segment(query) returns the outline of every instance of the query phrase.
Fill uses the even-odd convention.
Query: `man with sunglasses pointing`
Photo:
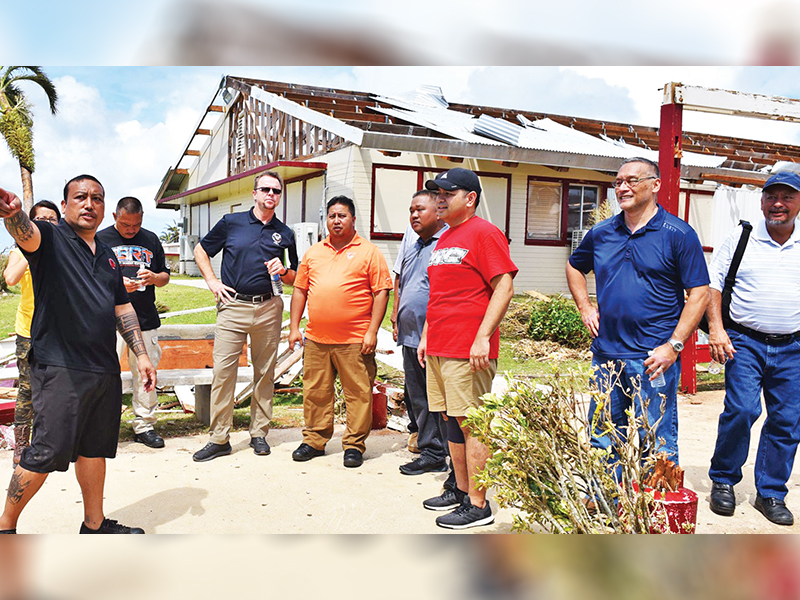
[[[283,190],[283,182],[278,172],[266,171],[255,176],[253,193],[254,205],[248,212],[226,214],[195,247],[194,255],[197,266],[217,301],[217,315],[213,356],[213,376],[210,405],[210,442],[193,455],[194,462],[205,462],[231,453],[229,437],[233,419],[233,405],[239,358],[248,335],[254,373],[251,405],[250,444],[256,455],[270,455],[270,448],[266,440],[272,413],[274,385],[274,372],[280,335],[283,306],[282,296],[273,294],[271,277],[277,274],[286,285],[294,282],[298,261],[294,232],[275,216]],[[220,278],[214,272],[210,259],[223,250]],[[284,255],[288,250],[288,267],[284,263]]]
[[[568,285],[585,324],[594,338],[591,349],[598,383],[601,389],[609,385],[610,416],[622,432],[627,424],[626,410],[634,404],[635,415],[655,427],[656,439],[649,452],[666,452],[670,460],[678,462],[677,388],[680,371],[680,352],[695,329],[707,306],[709,277],[701,245],[695,231],[685,222],[669,213],[657,203],[656,195],[661,186],[658,164],[644,158],[631,158],[623,162],[613,183],[621,213],[594,226],[571,256],[566,267]],[[614,458],[618,455],[608,435],[601,435],[599,426],[592,433],[592,446],[610,449]],[[586,275],[593,270],[596,278],[597,308],[589,301]],[[609,367],[619,374],[618,386],[609,380]],[[593,399],[589,411],[590,423],[598,408]]]

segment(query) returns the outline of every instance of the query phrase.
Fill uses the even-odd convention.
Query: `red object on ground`
[[[0,425],[13,424],[14,420],[15,399],[10,399],[6,400],[0,400]]]
[[[381,383],[373,387],[372,418],[372,430],[386,428],[388,415],[387,396],[385,388]]]
[[[696,529],[698,502],[698,496],[693,490],[681,486],[675,491],[664,492],[649,490],[653,495],[656,506],[650,512],[657,524],[660,519],[659,513],[665,512],[669,529],[671,533],[688,534],[694,534]],[[661,528],[654,527],[650,533],[668,533]],[[638,491],[638,487],[634,482],[634,488]]]

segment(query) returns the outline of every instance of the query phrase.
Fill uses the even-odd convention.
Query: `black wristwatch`
[[[282,273],[279,275],[282,277],[286,275],[288,273],[289,269],[288,267],[284,267],[284,269]]]

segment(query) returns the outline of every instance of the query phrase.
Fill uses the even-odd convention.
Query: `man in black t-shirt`
[[[33,438],[30,446],[25,449],[10,481],[3,513],[0,517],[0,533],[15,533],[18,519],[25,506],[42,486],[50,472],[67,470],[71,462],[75,462],[75,474],[82,491],[84,516],[79,533],[144,533],[143,529],[127,527],[105,517],[103,498],[107,458],[113,458],[116,453],[121,411],[121,384],[118,358],[115,349],[115,327],[136,354],[138,372],[148,390],[155,389],[156,373],[147,354],[135,312],[124,286],[121,271],[111,248],[94,237],[103,218],[105,192],[99,181],[91,175],[79,175],[66,183],[62,205],[64,219],[57,225],[30,221],[18,196],[0,189],[0,216],[30,264],[36,307],[32,323],[31,384],[34,409]]]
[[[98,232],[96,237],[111,247],[121,268],[125,287],[138,318],[147,352],[153,365],[157,368],[161,355],[157,332],[160,320],[155,303],[155,287],[163,287],[169,283],[170,273],[166,263],[163,247],[156,234],[142,227],[143,209],[140,201],[132,196],[120,199],[113,215],[115,224]],[[135,417],[132,423],[135,441],[152,448],[164,448],[165,442],[153,428],[156,422],[157,394],[155,390],[146,391],[139,377],[134,355],[122,338],[117,336],[117,351],[120,356],[126,351],[133,381],[132,407]]]

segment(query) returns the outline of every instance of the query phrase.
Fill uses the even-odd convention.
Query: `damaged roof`
[[[228,76],[234,79],[284,97],[298,104],[370,133],[431,138],[453,138],[469,142],[490,145],[516,145],[522,148],[544,149],[618,157],[659,151],[658,128],[540,112],[447,102],[435,86],[426,86],[403,98],[389,98],[372,93]],[[683,131],[683,164],[761,173],[778,161],[800,162],[800,147],[790,145]],[[499,131],[506,130],[507,137],[490,136],[485,132],[493,126]],[[569,137],[566,130],[588,134],[594,141],[577,136]],[[613,153],[606,146],[615,146],[623,152]],[[517,144],[512,140],[515,133],[519,134]],[[547,131],[547,135],[540,135],[536,129]]]

